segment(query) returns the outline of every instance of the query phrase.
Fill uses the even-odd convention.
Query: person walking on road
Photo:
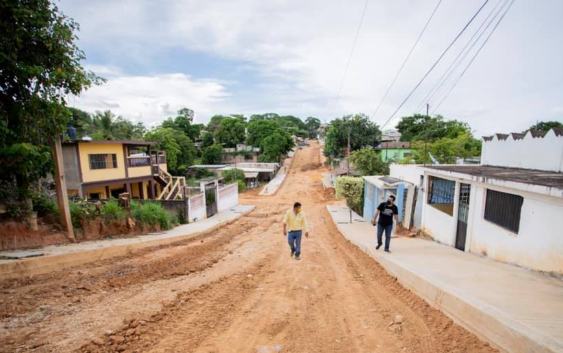
[[[285,215],[283,221],[283,235],[287,237],[291,252],[291,257],[295,256],[295,260],[300,260],[301,248],[301,242],[303,231],[308,238],[309,228],[306,217],[301,209],[301,203],[296,202],[291,210],[288,210]]]
[[[390,252],[390,245],[391,237],[393,226],[393,220],[396,220],[398,226],[398,208],[394,203],[395,199],[395,195],[390,195],[387,202],[383,202],[378,206],[376,211],[373,217],[371,222],[374,227],[377,223],[377,238],[378,244],[375,249],[378,250],[382,245],[382,237],[384,231],[385,233],[385,246],[384,250],[387,252]]]

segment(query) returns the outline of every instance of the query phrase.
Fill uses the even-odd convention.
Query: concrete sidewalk
[[[353,223],[349,224],[349,209],[345,206],[327,206],[333,221],[344,237],[370,255],[403,285],[419,295],[431,305],[439,309],[459,324],[496,347],[508,352],[563,352],[563,283],[561,279],[551,277],[522,268],[498,262],[472,254],[462,252],[450,247],[426,240],[407,238],[392,238],[390,254],[375,250],[376,242],[375,228],[357,214],[353,214]]]
[[[158,233],[127,238],[110,239],[55,246],[49,246],[39,249],[29,250],[25,253],[36,254],[44,254],[43,256],[27,258],[18,260],[0,260],[0,280],[25,277],[42,274],[113,257],[126,255],[136,250],[148,247],[171,244],[197,235],[203,232],[215,229],[237,219],[243,215],[253,210],[255,206],[239,205],[228,210],[219,213],[210,218],[193,223],[179,226],[171,230]],[[0,258],[15,253],[13,251],[0,252]]]
[[[260,191],[259,196],[269,196],[274,195],[284,182],[285,178],[291,167],[293,160],[294,153],[293,151],[288,154],[288,158],[285,159],[282,166],[274,178]]]

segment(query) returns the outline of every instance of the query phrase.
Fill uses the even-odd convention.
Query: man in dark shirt
[[[385,251],[390,252],[389,248],[393,226],[393,220],[394,218],[398,225],[398,208],[394,205],[395,197],[396,196],[390,195],[387,201],[382,203],[378,206],[376,211],[371,222],[374,227],[377,223],[377,236],[378,244],[375,250],[378,250],[382,245],[382,235],[385,230]]]

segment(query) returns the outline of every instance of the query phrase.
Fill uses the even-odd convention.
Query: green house
[[[380,154],[382,161],[387,162],[400,162],[408,157],[412,156],[412,150],[409,142],[390,141],[388,142],[382,142],[376,149]]]

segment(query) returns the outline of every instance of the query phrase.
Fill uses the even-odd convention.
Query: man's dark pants
[[[382,237],[384,230],[385,232],[385,250],[389,250],[390,243],[391,239],[391,235],[393,227],[393,223],[387,226],[382,226],[382,225],[378,223],[377,226],[377,237],[378,245],[382,245]]]
[[[301,252],[301,248],[302,230],[297,230],[299,231],[292,231],[288,232],[288,237],[287,235],[289,245],[292,251],[293,252],[294,252],[296,257],[299,257]]]

